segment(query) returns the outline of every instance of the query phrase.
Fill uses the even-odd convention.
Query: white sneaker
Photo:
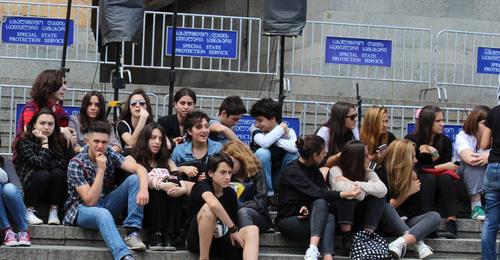
[[[36,210],[29,208],[28,207],[25,216],[25,218],[28,224],[32,225],[36,225],[43,224],[43,221],[36,216],[35,214]]]
[[[58,217],[58,208],[52,207],[51,207],[49,212],[48,223],[50,225],[60,225],[61,223]]]
[[[320,255],[320,254],[317,247],[309,247],[306,252],[304,258],[304,260],[317,260]]]
[[[391,254],[395,259],[398,259],[404,256],[406,249],[405,241],[403,237],[400,237],[394,241],[390,243],[388,247]]]
[[[425,244],[423,240],[419,240],[415,245],[415,251],[418,253],[419,259],[424,259],[432,255],[433,255],[432,248]]]

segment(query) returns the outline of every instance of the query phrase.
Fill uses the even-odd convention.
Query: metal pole
[[[65,27],[64,37],[63,46],[62,58],[61,63],[61,69],[64,73],[69,72],[69,68],[66,68],[66,56],[68,43],[69,29],[70,20],[71,12],[72,0],[68,0],[66,16]]]
[[[281,116],[283,113],[283,106],[284,100],[286,97],[284,94],[284,65],[285,45],[285,36],[281,36],[280,47],[280,73],[279,92],[279,103],[281,112]]]
[[[172,34],[172,45],[171,64],[171,68],[169,74],[169,84],[170,82],[169,88],[168,115],[172,115],[173,113],[173,100],[174,90],[176,79],[175,65],[176,49],[176,44],[177,24],[178,4],[178,0],[175,0],[174,5],[173,25]]]
[[[362,127],[361,126],[362,110],[362,100],[359,91],[359,83],[356,83],[356,94],[358,110],[358,128]]]

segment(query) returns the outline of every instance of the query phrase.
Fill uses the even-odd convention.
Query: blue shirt
[[[189,142],[186,142],[176,146],[171,156],[171,159],[177,164],[199,159],[193,155],[192,148],[192,141],[187,141]],[[219,143],[208,139],[208,151],[207,153],[205,162],[207,162],[208,158],[209,157],[213,154],[218,152],[222,149],[222,145]]]
[[[70,161],[68,165],[67,177],[68,187],[68,198],[65,204],[66,213],[62,224],[69,225],[73,225],[77,215],[79,207],[84,204],[77,191],[76,188],[87,184],[92,185],[96,176],[97,170],[97,164],[89,158],[88,145],[86,145],[83,151],[72,159]],[[115,173],[115,169],[121,167],[125,159],[120,153],[118,153],[111,149],[112,145],[108,145],[106,153],[107,159],[102,191],[104,195],[108,194],[113,189]]]

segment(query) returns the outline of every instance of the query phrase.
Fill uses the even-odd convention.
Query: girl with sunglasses
[[[92,91],[84,96],[82,100],[82,104],[78,115],[73,115],[69,120],[69,127],[75,130],[76,137],[72,140],[72,144],[73,150],[77,153],[81,152],[86,143],[86,137],[90,124],[95,121],[106,121],[106,115],[105,100],[103,96],[100,92],[96,91]],[[114,132],[112,131],[110,135],[110,143],[113,147],[116,152],[121,152],[121,145]]]
[[[330,168],[337,163],[340,157],[340,152],[346,143],[356,139],[354,131],[356,127],[357,118],[358,114],[354,105],[346,102],[337,102],[332,106],[329,120],[321,127],[317,130],[316,134],[324,139],[326,144],[325,148],[327,153],[327,157],[324,166]]]
[[[134,147],[138,139],[139,134],[143,130],[145,125],[153,121],[153,115],[150,101],[144,90],[140,89],[135,89],[129,96],[126,102],[121,115],[120,120],[116,125],[116,134],[120,141],[124,152],[127,153],[127,150]]]

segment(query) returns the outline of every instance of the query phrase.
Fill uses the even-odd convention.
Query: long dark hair
[[[444,113],[439,107],[432,105],[427,105],[422,108],[419,114],[418,121],[417,119],[416,129],[414,133],[415,137],[416,137],[417,145],[428,144],[432,141],[433,145],[436,149],[440,150],[442,143],[443,135],[439,134],[435,135],[434,140],[432,140],[432,130],[435,120],[437,112]]]
[[[146,103],[146,109],[149,114],[147,121],[146,119],[146,123],[153,122],[153,115],[151,105],[149,98],[145,92],[144,90],[139,88],[140,89],[135,89],[128,97],[126,102],[123,107],[123,111],[120,117],[120,120],[126,120],[124,121],[130,120],[131,116],[130,107],[130,103],[132,96],[137,95],[142,95]]]
[[[355,105],[347,102],[337,102],[332,106],[329,120],[323,125],[329,128],[328,156],[339,153],[345,145],[344,140],[347,137],[344,135],[350,135],[350,139],[354,139],[354,135],[350,129],[346,129],[345,124],[346,118],[351,108],[355,109]]]
[[[31,95],[32,99],[36,102],[39,108],[47,106],[48,99],[52,93],[58,91],[61,87],[63,83],[64,72],[60,70],[45,70],[39,74],[35,80],[32,86]]]
[[[155,122],[151,122],[146,125],[145,126],[138,137],[136,144],[131,153],[134,158],[138,163],[142,165],[149,171],[153,168],[151,164],[154,160],[156,163],[155,168],[165,168],[170,169],[168,164],[170,157],[166,143],[166,135],[164,130],[159,124]],[[149,141],[153,131],[153,130],[157,129],[161,132],[162,138],[161,137],[162,142],[160,146],[160,150],[159,153],[153,156],[149,146]]]
[[[82,100],[82,104],[80,108],[80,115],[79,113],[80,123],[81,127],[80,128],[82,133],[87,133],[91,120],[87,113],[87,108],[89,107],[90,103],[92,97],[95,96],[97,97],[99,103],[98,108],[99,106],[99,112],[97,116],[94,120],[95,121],[105,121],[106,119],[106,113],[105,100],[103,96],[100,92],[94,90],[88,93],[84,96]]]
[[[41,140],[33,135],[32,132],[35,129],[34,126],[40,116],[45,114],[50,115],[54,118],[54,130],[52,134],[48,138],[49,146],[51,150],[56,152],[58,155],[63,156],[64,154],[64,145],[65,140],[61,133],[59,123],[56,116],[52,110],[48,108],[42,108],[34,115],[30,121],[27,126],[27,130],[21,134],[19,141],[27,140],[29,139],[36,140],[39,145],[42,145]]]
[[[314,154],[320,154],[325,148],[325,144],[324,139],[319,136],[315,135],[307,135],[303,138],[304,139],[300,138],[296,141],[296,145],[300,156],[301,157],[306,161],[309,162],[313,158]]]
[[[352,181],[366,181],[365,156],[365,145],[359,141],[354,140],[349,142],[343,147],[339,160],[338,166],[342,171],[342,175]]]

